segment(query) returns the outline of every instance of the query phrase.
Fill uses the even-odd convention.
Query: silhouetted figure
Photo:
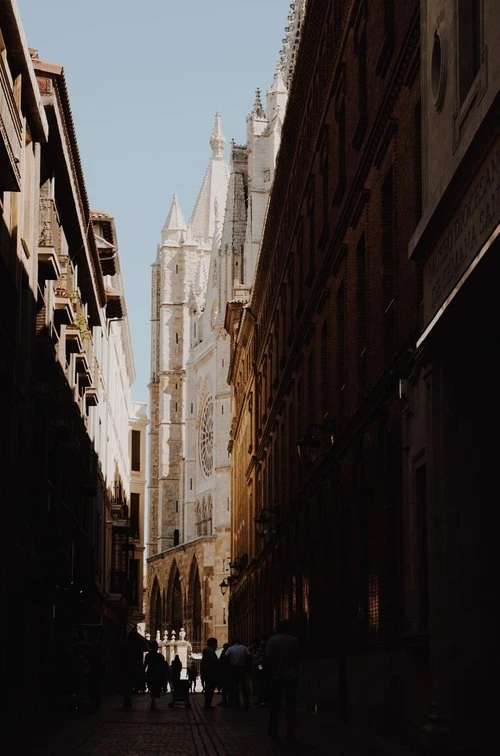
[[[195,692],[196,686],[197,673],[197,669],[196,662],[193,660],[190,665],[188,671],[188,676],[190,692]]]
[[[207,639],[207,644],[202,654],[202,658],[200,668],[201,672],[201,676],[204,681],[204,709],[213,709],[212,703],[213,697],[219,677],[219,660],[216,653],[217,645],[217,639],[212,637]]]
[[[226,657],[226,652],[229,647],[229,643],[225,642],[223,645],[222,651],[219,657],[219,686],[222,698],[218,705],[225,706],[229,703],[228,695],[229,683],[229,663]]]
[[[144,669],[145,677],[151,699],[151,709],[156,709],[156,698],[160,698],[162,690],[165,684],[165,681],[168,676],[168,664],[162,654],[158,650],[158,643],[155,641],[151,641],[151,650],[146,653],[144,660]]]
[[[137,681],[138,667],[142,665],[142,655],[145,641],[139,635],[135,630],[131,630],[121,648],[120,655],[120,665],[121,685],[123,696],[123,706],[128,709],[132,707],[132,694]]]
[[[173,691],[180,680],[182,669],[182,663],[178,654],[176,654],[170,665],[171,671],[172,687]]]
[[[287,742],[295,742],[296,718],[296,700],[300,661],[299,640],[291,634],[289,621],[284,619],[278,623],[277,632],[268,639],[265,648],[264,663],[268,667],[269,679],[269,700],[270,712],[268,733],[272,739],[278,739],[278,725],[281,699],[284,695],[286,707],[286,724]]]
[[[236,707],[240,707],[240,690],[242,695],[245,707],[249,709],[249,695],[250,677],[252,657],[249,649],[240,642],[236,637],[230,644],[225,653],[225,660],[228,665],[229,688],[228,693],[228,699],[230,704]]]

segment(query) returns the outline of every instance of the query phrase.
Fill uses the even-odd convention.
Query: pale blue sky
[[[36,48],[41,59],[63,65],[91,209],[110,212],[115,218],[136,371],[132,399],[149,403],[147,384],[150,376],[150,291],[151,267],[174,192],[178,197],[186,222],[190,216],[210,157],[209,140],[217,108],[221,114],[228,164],[230,140],[246,142],[246,117],[252,111],[257,86],[265,104],[265,91],[271,86],[285,31],[290,0],[119,0],[17,0],[28,46]]]

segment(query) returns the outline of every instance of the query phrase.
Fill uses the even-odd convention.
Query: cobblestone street
[[[179,703],[170,709],[171,694],[167,693],[159,699],[155,710],[150,710],[150,697],[146,694],[134,695],[132,710],[123,710],[121,697],[104,698],[99,712],[76,713],[48,733],[27,726],[28,741],[22,749],[23,753],[51,756],[234,756],[285,754],[311,754],[329,756],[409,756],[411,752],[390,742],[368,737],[326,715],[317,715],[299,710],[297,742],[293,744],[284,743],[284,712],[280,724],[283,739],[277,742],[271,740],[267,734],[268,707],[252,706],[248,709],[216,706],[210,711],[203,710],[203,694],[190,694],[190,709]],[[220,697],[216,695],[213,703],[218,704]]]

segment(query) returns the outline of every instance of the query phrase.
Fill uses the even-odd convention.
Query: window
[[[136,493],[131,493],[130,518],[130,536],[134,539],[138,539],[140,536],[139,515],[140,501],[140,494]]]
[[[340,205],[346,188],[346,118],[345,85],[345,71],[343,67],[340,80],[337,89],[335,99],[335,113],[337,124],[337,164],[335,168],[338,179],[333,198],[336,205]]]
[[[355,149],[359,149],[361,145],[366,131],[367,121],[367,48],[366,17],[365,19],[366,8],[362,6],[363,17],[360,19],[355,32],[355,53],[357,57],[358,79],[358,120],[352,136],[352,144]]]
[[[323,128],[323,136],[320,150],[321,170],[322,204],[322,218],[323,226],[322,235],[327,235],[328,231],[329,194],[329,138],[328,127],[326,124]]]
[[[422,465],[415,472],[416,513],[417,557],[417,564],[418,568],[417,575],[418,612],[417,621],[418,628],[421,632],[428,629],[428,605],[429,601],[428,580],[428,530],[427,523],[426,466]]]
[[[458,72],[459,104],[462,105],[473,84],[480,67],[480,0],[458,0]]]
[[[358,344],[360,355],[366,345],[367,335],[367,293],[366,252],[365,235],[363,234],[358,243],[356,251],[357,279],[357,306]]]
[[[131,452],[131,463],[132,471],[136,472],[140,472],[141,468],[141,435],[140,431],[136,430],[132,430],[131,439],[131,443],[132,447]]]
[[[384,356],[385,364],[388,364],[392,357],[395,345],[395,324],[394,299],[396,272],[394,240],[394,207],[393,184],[393,172],[391,167],[382,185],[381,204],[382,281],[382,291],[384,311]]]
[[[306,275],[306,286],[312,283],[315,273],[315,253],[316,239],[315,216],[316,203],[315,202],[315,177],[313,174],[308,181],[307,196],[307,210],[308,232],[308,267]],[[303,245],[303,238],[299,240]],[[303,234],[303,230],[301,225],[301,234]]]
[[[336,307],[337,314],[336,331],[336,340],[337,384],[337,396],[340,424],[344,423],[344,417],[346,402],[346,375],[347,371],[346,366],[346,335],[345,331],[347,319],[346,318],[346,299],[344,282],[342,282],[338,289]]]
[[[419,101],[415,110],[414,117],[414,169],[415,191],[415,222],[418,223],[422,215],[422,147],[421,124],[421,103]]]
[[[206,400],[202,410],[201,417],[199,437],[199,443],[200,465],[205,476],[208,477],[212,474],[213,466],[213,400],[210,395]]]

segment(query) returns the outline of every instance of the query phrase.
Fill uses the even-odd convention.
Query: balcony
[[[110,574],[109,593],[119,598],[115,599],[121,604],[123,599],[127,604],[132,605],[134,600],[134,585],[127,575],[126,571],[118,570],[111,570]]]
[[[106,317],[109,319],[122,319],[124,316],[124,310],[123,297],[120,291],[111,286],[106,286]]]
[[[129,510],[127,505],[125,501],[119,497],[117,498],[111,498],[111,516],[114,524],[128,527],[129,523]]]
[[[84,395],[86,406],[87,408],[93,406],[97,406],[99,401],[98,392],[97,386],[91,385],[85,389],[85,393]]]
[[[87,354],[84,350],[75,355],[75,368],[79,383],[79,387],[84,389],[90,387],[92,384],[92,377],[91,364]]]
[[[42,280],[58,280],[61,275],[61,267],[55,242],[58,237],[57,229],[59,225],[55,205],[52,199],[41,197],[39,203],[39,230],[38,253],[38,262],[39,278]]]
[[[54,291],[54,323],[58,326],[71,324],[73,322],[74,312],[71,300],[66,289],[62,287],[57,287]]]
[[[85,388],[85,393],[84,395],[86,408],[92,406],[96,406],[99,402],[99,395],[100,375],[99,364],[97,359],[93,356],[92,361],[93,365],[92,370],[92,381],[91,385]]]
[[[66,357],[69,362],[70,355],[74,353],[78,354],[83,351],[83,340],[79,329],[73,322],[67,325],[64,325],[61,331],[61,338],[64,338],[65,341]]]
[[[13,91],[14,85],[4,57],[0,55],[0,130],[2,134],[0,141],[0,190],[18,192],[21,188],[20,162],[22,143],[22,125],[18,107],[15,100]]]

